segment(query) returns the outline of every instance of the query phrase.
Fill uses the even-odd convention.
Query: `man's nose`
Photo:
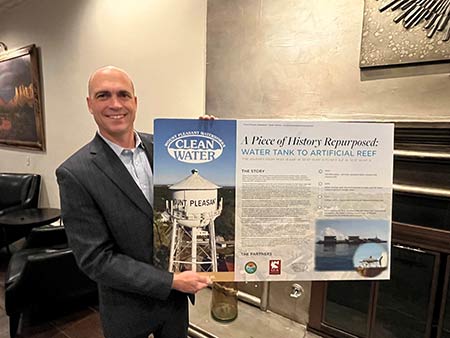
[[[117,95],[112,95],[110,101],[110,107],[113,108],[117,109],[122,107],[122,104],[120,100]]]

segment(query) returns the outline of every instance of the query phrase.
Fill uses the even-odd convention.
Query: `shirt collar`
[[[122,154],[123,150],[128,149],[128,148],[121,147],[121,146],[109,140],[102,135],[100,134],[102,133],[97,132],[98,135],[107,143],[117,156],[119,156]],[[132,151],[137,148],[144,148],[144,146],[139,135],[136,131],[134,131],[135,141],[135,147],[131,149]]]

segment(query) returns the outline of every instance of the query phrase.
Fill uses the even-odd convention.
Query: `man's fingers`
[[[183,272],[174,274],[174,278],[172,288],[176,289],[183,292],[191,293],[195,293],[204,288],[205,288],[212,283],[210,276],[203,276],[192,271],[185,271]]]
[[[211,277],[205,276],[199,276],[199,281],[203,283],[208,285],[212,283],[211,279],[209,278]]]
[[[199,116],[199,119],[204,120],[213,120],[217,119],[214,115],[210,115],[207,114]]]

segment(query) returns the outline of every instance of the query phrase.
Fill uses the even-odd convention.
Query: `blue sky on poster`
[[[361,238],[374,238],[376,237],[383,240],[389,240],[389,220],[350,219],[325,219],[316,221],[316,240],[323,240],[323,235],[336,235],[338,240],[342,240],[350,236],[358,236]]]
[[[155,119],[154,124],[154,185],[160,185],[173,184],[182,180],[191,174],[191,170],[195,169],[199,170],[199,174],[208,180],[220,186],[235,186],[236,142],[236,120],[216,120],[212,121],[195,119]],[[203,163],[187,163],[179,161],[171,157],[166,149],[165,142],[178,133],[200,131],[213,134],[220,138],[225,144],[222,155],[214,161]]]

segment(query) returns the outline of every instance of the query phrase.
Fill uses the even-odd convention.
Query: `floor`
[[[210,312],[211,292],[210,289],[202,290],[196,297],[196,305],[190,307],[190,323],[210,333],[216,337],[225,338],[229,337],[236,338],[294,338],[322,338],[307,331],[305,326],[291,320],[269,311],[265,312],[254,306],[241,302],[238,305],[238,315],[236,319],[229,323],[220,323],[212,319]]]
[[[209,331],[216,337],[225,338],[229,337],[238,338],[262,338],[266,337],[303,338],[321,338],[306,331],[304,326],[270,312],[262,312],[255,307],[243,303],[239,303],[239,314],[237,320],[228,324],[220,324],[211,319],[209,312],[210,290],[204,290],[197,295],[196,306],[191,308],[191,322],[202,329]],[[96,304],[72,305],[72,307],[43,313],[33,313],[24,317],[21,333],[16,338],[103,338],[98,310]],[[0,252],[0,338],[9,338],[9,319],[4,310],[4,282],[9,256],[3,248]]]

